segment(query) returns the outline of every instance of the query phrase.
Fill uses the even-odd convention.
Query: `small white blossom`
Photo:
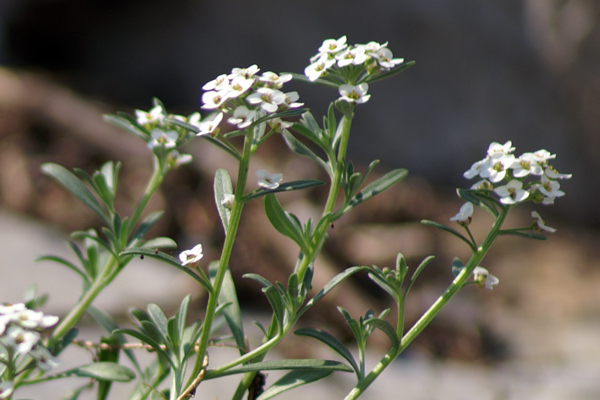
[[[523,201],[528,198],[530,193],[522,188],[524,182],[514,179],[510,181],[505,185],[494,188],[494,192],[501,197],[500,202],[504,204],[515,204],[519,202]]]
[[[268,123],[272,130],[279,133],[293,125],[291,122],[285,121],[284,121],[280,118],[274,118],[270,120],[269,119]]]
[[[251,88],[254,83],[254,78],[247,78],[241,75],[237,75],[231,82],[230,86],[224,90],[228,99],[230,99],[238,97]]]
[[[261,169],[255,172],[258,177],[259,177],[258,184],[261,187],[267,189],[276,189],[279,185],[282,180],[282,174],[280,173],[271,174],[265,170]]]
[[[0,335],[2,335],[5,331],[8,325],[11,321],[11,319],[10,315],[0,315]]]
[[[491,190],[495,187],[487,180],[485,179],[482,179],[471,186],[470,189],[475,190]]]
[[[156,106],[147,112],[140,110],[135,110],[136,117],[137,121],[140,125],[144,125],[156,123],[161,122],[165,117],[161,106]]]
[[[464,226],[467,226],[471,221],[474,210],[473,204],[469,202],[463,204],[460,209],[458,214],[450,218],[451,221],[455,221],[460,224]]]
[[[531,174],[534,175],[542,175],[543,171],[538,159],[534,155],[533,153],[525,153],[516,159],[510,167],[513,171],[513,176],[519,178],[527,176]]]
[[[223,205],[227,207],[228,209],[232,209],[233,207],[234,202],[235,198],[234,194],[225,194],[223,200],[221,201],[221,205]]]
[[[181,154],[176,150],[172,150],[168,155],[167,161],[171,167],[176,168],[182,165],[190,163],[193,160],[192,155],[188,154]]]
[[[365,53],[365,47],[356,47],[354,48],[349,48],[342,52],[338,53],[335,57],[337,61],[337,65],[341,68],[350,65],[358,65],[362,64],[366,61],[367,57]]]
[[[244,129],[251,125],[255,118],[257,113],[256,110],[251,110],[247,107],[242,105],[237,107],[234,111],[232,116],[228,120],[229,123],[235,125],[240,129]]]
[[[489,157],[482,160],[476,162],[472,164],[471,168],[468,171],[464,172],[463,176],[468,179],[471,179],[476,176],[479,176],[482,170],[487,170],[491,164],[491,160]]]
[[[542,193],[547,197],[560,197],[565,195],[565,192],[560,190],[560,185],[557,181],[548,179],[546,176],[542,176],[541,183],[538,188],[541,193]]]
[[[474,280],[479,287],[483,287],[487,289],[492,290],[494,286],[499,283],[499,279],[493,275],[489,274],[488,270],[482,267],[478,266],[473,269]]]
[[[202,108],[207,109],[218,109],[229,99],[227,90],[222,90],[220,91],[213,91],[205,92],[202,96],[202,100],[203,104]]]
[[[284,74],[280,75],[270,71],[269,71],[262,74],[258,79],[262,82],[266,83],[270,87],[277,89],[280,89],[283,85],[283,84],[292,80],[292,74]]]
[[[321,53],[335,54],[342,50],[346,48],[347,46],[346,42],[347,40],[346,36],[343,36],[338,39],[329,39],[325,40],[319,48],[318,50],[320,54]]]
[[[191,268],[196,267],[201,259],[203,258],[202,245],[198,244],[191,249],[190,250],[186,250],[180,253],[179,258],[183,266],[187,266]]]
[[[153,149],[151,148],[157,147],[172,148],[176,147],[178,136],[177,132],[173,131],[165,131],[161,129],[156,128],[151,132],[151,136],[152,140],[148,144],[148,148]]]
[[[479,175],[483,178],[487,178],[490,182],[495,183],[499,182],[505,178],[507,173],[507,169],[514,163],[515,156],[511,154],[505,154],[497,156],[490,156],[490,162],[486,164],[485,168],[481,170]]]
[[[368,43],[364,45],[363,45],[367,53],[376,53],[382,48],[388,47],[387,46],[388,42],[381,44],[377,42],[373,41],[372,41]]]
[[[60,365],[59,359],[55,357],[44,347],[38,345],[38,346],[29,352],[29,355],[35,359],[37,363],[36,364],[38,368],[44,371],[47,371],[59,365]]]
[[[209,117],[198,123],[199,133],[198,131],[197,136],[200,136],[214,133],[221,122],[223,118],[223,114],[224,113],[220,112]]]
[[[22,311],[27,309],[24,303],[18,303],[12,304],[6,303],[4,304],[0,304],[0,315],[5,314],[11,314],[17,312]]]
[[[335,59],[330,58],[325,54],[319,56],[316,60],[312,61],[310,65],[305,68],[304,73],[308,77],[310,81],[314,81],[318,79],[326,72],[328,68],[335,64]]]
[[[296,101],[299,99],[299,94],[295,91],[291,92],[285,93],[285,99],[284,103],[287,107],[288,108],[296,108],[301,107],[305,104]]]
[[[229,80],[227,75],[226,74],[222,74],[213,80],[206,83],[202,88],[203,90],[208,91],[214,90],[219,91],[225,89],[229,87]]]
[[[339,86],[340,99],[348,102],[360,104],[364,103],[368,101],[370,97],[367,93],[369,87],[367,83],[362,83],[356,86],[346,84]]]
[[[10,325],[5,335],[2,340],[3,345],[13,348],[16,354],[21,354],[28,353],[35,345],[39,341],[40,337],[39,333],[27,330],[15,325]]]
[[[260,70],[256,64],[246,68],[233,68],[231,72],[228,76],[230,80],[232,80],[238,76],[241,76],[246,78],[250,78],[254,76]]]
[[[246,100],[249,104],[256,105],[260,105],[260,107],[268,113],[272,113],[276,112],[280,104],[284,103],[286,98],[285,94],[279,90],[267,88],[259,88],[253,93],[248,96]]]
[[[54,325],[58,322],[58,317],[50,315],[45,315],[40,311],[26,309],[10,315],[12,321],[16,323],[22,327],[28,329],[45,329],[50,327]]]
[[[533,157],[539,162],[543,164],[544,164],[550,159],[552,159],[556,158],[556,155],[551,153],[544,149],[542,149],[533,153]]]
[[[534,225],[536,229],[536,230],[545,231],[553,233],[556,232],[556,229],[545,225],[545,222],[541,217],[536,211],[532,211],[531,213],[531,217],[534,218]]]
[[[377,52],[373,54],[373,56],[381,67],[388,69],[394,68],[395,66],[403,63],[405,59],[401,58],[393,58],[393,54],[388,48],[382,47]]]
[[[548,178],[553,179],[570,179],[572,176],[572,174],[562,174],[557,171],[553,168],[553,167],[549,166],[544,170],[544,173]]]
[[[505,144],[501,144],[497,142],[492,142],[488,148],[487,152],[488,156],[494,158],[498,157],[512,153],[515,149],[515,147],[512,147],[512,142],[508,140]]]

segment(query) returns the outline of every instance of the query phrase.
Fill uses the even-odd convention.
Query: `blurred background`
[[[462,292],[396,364],[404,372],[386,375],[385,385],[396,385],[393,392],[373,389],[372,399],[403,391],[414,399],[469,398],[464,386],[476,387],[474,399],[600,399],[600,254],[598,236],[600,224],[600,88],[600,4],[595,0],[513,0],[484,2],[472,0],[275,1],[236,2],[212,0],[0,0],[0,194],[2,251],[0,301],[17,301],[32,280],[51,295],[49,310],[61,315],[78,295],[78,282],[56,266],[34,264],[33,259],[48,252],[70,256],[64,244],[70,231],[99,225],[95,216],[39,171],[42,163],[52,161],[91,172],[107,160],[123,161],[120,207],[125,215],[142,192],[152,159],[144,143],[102,121],[102,114],[151,108],[151,97],[160,97],[170,112],[186,115],[199,109],[202,84],[234,68],[258,64],[261,70],[302,72],[323,40],[348,35],[348,43],[387,42],[395,57],[416,61],[416,65],[390,80],[371,86],[372,100],[357,109],[349,155],[362,169],[374,158],[380,159],[379,175],[396,166],[410,169],[410,178],[337,222],[317,267],[319,283],[350,265],[372,264],[392,266],[398,250],[404,253],[413,267],[429,254],[436,254],[436,261],[426,270],[408,304],[408,325],[414,322],[448,284],[452,257],[468,258],[468,250],[454,238],[418,224],[424,218],[445,222],[461,207],[453,189],[470,185],[461,174],[484,155],[489,143],[512,140],[518,154],[543,148],[558,155],[555,167],[575,177],[562,185],[567,195],[552,206],[535,208],[558,232],[542,243],[502,237],[484,264],[502,283],[491,292],[470,288]],[[167,211],[153,234],[174,237],[182,250],[203,242],[209,260],[217,257],[223,234],[213,204],[212,179],[217,167],[233,168],[228,157],[199,140],[189,146],[195,162],[172,173],[150,207]],[[259,202],[248,207],[232,263],[241,298],[248,311],[259,314],[267,305],[258,287],[241,279],[243,272],[258,272],[273,280],[282,280],[293,266],[294,245],[269,227]],[[113,314],[125,318],[127,306],[157,302],[167,308],[177,304],[186,292],[193,292],[200,318],[204,294],[188,282],[146,262],[133,267],[99,303]],[[371,307],[382,311],[391,304],[365,277],[360,275],[307,316],[306,326],[322,326],[348,341],[351,337],[335,307],[339,303],[358,317]],[[285,179],[313,178],[320,172],[306,161],[289,157],[284,145],[275,137],[262,150],[254,165],[283,172]],[[326,88],[292,83],[318,120],[337,94]],[[304,196],[283,196],[287,208],[309,216],[324,194],[316,190]],[[292,338],[280,350],[287,356],[314,356],[315,344]],[[528,225],[531,207],[517,209],[508,224],[516,226]],[[474,232],[484,236],[492,221],[479,212],[473,225]],[[375,336],[373,346],[384,352],[388,342]]]

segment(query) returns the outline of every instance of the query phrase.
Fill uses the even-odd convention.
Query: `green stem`
[[[154,164],[153,171],[152,175],[146,187],[145,191],[129,221],[127,232],[127,237],[130,235],[134,227],[141,216],[151,197],[154,193],[160,186],[166,174],[161,165],[159,158],[155,154],[153,164]]]
[[[494,224],[480,247],[474,252],[469,261],[447,289],[402,338],[400,347],[396,350],[392,349],[387,353],[365,378],[358,382],[351,392],[347,396],[344,400],[353,400],[358,398],[366,389],[389,365],[428,325],[437,315],[456,293],[461,289],[470,277],[474,269],[478,266],[485,256],[496,238],[500,233],[501,227],[510,211],[511,207],[505,207],[501,211]]]
[[[343,118],[343,128],[341,135],[339,148],[337,156],[335,172],[330,186],[327,201],[321,217],[325,217],[328,213],[332,213],[336,203],[341,185],[340,184],[343,173],[349,140],[352,118],[346,117]],[[313,237],[312,254],[305,255],[298,267],[298,280],[302,282],[308,266],[313,262],[322,246],[330,221],[326,224],[322,224],[322,228],[317,232],[314,233]]]
[[[204,323],[201,336],[198,343],[198,349],[197,356],[194,368],[188,381],[185,387],[189,387],[200,372],[202,368],[202,363],[207,350],[220,292],[221,288],[229,263],[243,208],[243,198],[245,194],[247,180],[252,146],[252,136],[248,133],[245,137],[243,152],[238,171],[238,176],[235,193],[235,198],[230,217],[229,222],[216,276],[213,285],[213,289],[209,296]]]

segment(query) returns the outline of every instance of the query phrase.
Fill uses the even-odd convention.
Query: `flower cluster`
[[[40,311],[28,309],[22,302],[15,304],[0,304],[0,364],[4,364],[8,369],[15,365],[18,358],[27,356],[34,361],[37,367],[42,370],[47,370],[58,365],[58,361],[40,342],[40,332],[58,323],[58,317],[44,314]],[[10,381],[0,382],[0,399],[7,398],[12,392],[12,385]]]
[[[482,160],[475,162],[469,170],[464,173],[464,177],[471,179],[475,177],[483,178],[470,188],[475,189],[490,189],[498,196],[500,203],[510,205],[519,203],[528,200],[544,204],[553,204],[556,198],[566,195],[561,189],[558,180],[571,178],[571,174],[560,174],[549,164],[549,160],[554,159],[555,155],[543,149],[532,153],[525,153],[518,157],[511,153],[515,150],[510,140],[504,144],[494,142],[489,146],[486,157]]]
[[[373,41],[365,44],[348,45],[346,35],[336,39],[328,39],[323,42],[318,51],[310,60],[310,65],[305,68],[304,72],[310,81],[315,81],[319,79],[326,79],[339,84],[340,99],[345,101],[359,104],[368,101],[370,97],[367,93],[369,87],[368,83],[364,82],[365,78],[390,70],[404,62],[403,58],[393,58],[393,54],[387,47],[387,43],[381,44]]]
[[[303,103],[296,102],[299,98],[298,92],[290,92],[286,93],[281,90],[284,84],[292,80],[292,74],[277,74],[273,72],[265,72],[259,75],[260,70],[255,64],[247,68],[233,68],[230,74],[223,74],[202,86],[205,92],[202,96],[203,109],[218,111],[201,122],[193,123],[199,130],[198,135],[217,134],[219,125],[223,119],[225,114],[229,115],[227,122],[241,130],[249,127],[255,121],[263,116],[303,106]],[[269,121],[273,129],[281,129],[288,126],[277,117]]]

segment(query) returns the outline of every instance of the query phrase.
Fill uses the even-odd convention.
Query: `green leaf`
[[[331,375],[334,371],[324,370],[294,370],[285,375],[277,381],[260,395],[256,400],[265,400],[270,399],[284,392],[297,387],[323,379]]]
[[[318,84],[329,87],[333,88],[337,88],[339,85],[336,84],[327,80],[322,79],[318,79],[314,81],[311,81],[308,77],[303,74],[301,74],[290,72],[291,73],[288,73],[292,75],[294,80],[302,81],[313,84]]]
[[[392,186],[406,177],[409,172],[405,169],[400,168],[393,170],[376,180],[372,182],[365,187],[351,200],[349,205],[342,210],[338,210],[333,216],[333,220],[337,219],[352,208],[378,194]]]
[[[151,346],[157,354],[158,354],[165,358],[173,368],[177,368],[177,367],[167,352],[161,348],[160,344],[154,340],[146,334],[132,329],[118,329],[112,332],[115,334],[125,334],[133,337],[142,341],[142,342]],[[147,320],[143,322],[147,324]]]
[[[457,237],[469,245],[469,246],[473,251],[477,251],[476,250],[475,244],[474,244],[468,239],[463,235],[457,231],[445,225],[434,221],[428,220],[420,220],[423,225],[435,227],[450,233]]]
[[[269,286],[262,289],[265,294],[272,308],[274,315],[279,326],[280,331],[284,328],[285,307],[285,303],[280,293],[275,286]]]
[[[291,150],[297,154],[308,158],[312,160],[321,167],[331,176],[333,175],[332,170],[329,164],[316,154],[309,148],[293,136],[290,132],[286,130],[281,133],[287,145]]]
[[[218,301],[221,304],[229,304],[223,311],[224,316],[241,354],[245,353],[246,345],[245,336],[242,319],[242,315],[236,291],[236,289],[230,269],[227,269],[225,273]],[[210,263],[209,272],[211,279],[217,274],[218,262]]]
[[[495,217],[498,217],[499,214],[497,210],[489,204],[498,204],[497,200],[489,195],[492,191],[484,190],[457,189],[457,195],[466,201],[474,204],[487,211]]]
[[[217,377],[256,371],[283,370],[307,370],[305,369],[316,370],[338,371],[347,372],[353,372],[353,369],[342,363],[337,361],[317,359],[289,359],[283,360],[266,361],[242,365],[225,371],[217,372],[213,370],[207,370],[205,376],[205,380],[217,378]]]
[[[416,61],[409,61],[398,66],[386,72],[380,74],[368,75],[364,81],[365,82],[370,83],[378,81],[384,79],[388,78],[397,74],[414,65]]]
[[[339,284],[352,275],[358,272],[368,268],[361,266],[355,266],[349,268],[338,274],[332,279],[306,304],[305,309],[306,309],[313,305],[317,301],[325,295]]]
[[[164,215],[164,211],[157,211],[148,215],[143,221],[133,236],[130,242],[130,246],[132,246],[143,237],[152,226]]]
[[[287,191],[298,190],[322,185],[325,183],[323,181],[314,179],[308,179],[306,180],[298,180],[284,183],[280,184],[277,188],[273,189],[259,189],[245,196],[243,200],[245,202],[247,202],[254,199],[268,194]]]
[[[502,230],[501,229],[500,234],[509,235],[513,235],[536,240],[547,240],[546,236],[542,234],[531,232],[527,232],[519,230],[514,230],[508,229],[510,230]]]
[[[35,262],[44,261],[52,261],[63,265],[72,270],[82,277],[82,278],[88,285],[92,284],[84,272],[76,266],[67,260],[63,258],[56,256],[43,256],[36,259]]]
[[[137,136],[146,142],[150,141],[150,133],[146,130],[138,125],[136,120],[130,116],[123,113],[118,114],[120,115],[112,115],[108,114],[104,115],[104,120],[115,125],[124,129]]]
[[[165,315],[158,305],[152,303],[148,305],[148,312],[155,326],[158,330],[164,343],[170,343],[167,325],[168,321]]]
[[[400,294],[397,292],[396,288],[389,283],[379,274],[375,272],[369,272],[368,275],[371,280],[372,280],[380,287],[389,294],[392,298],[396,300],[400,298]]]
[[[94,363],[83,366],[64,372],[68,376],[73,376],[86,377],[104,381],[128,382],[135,378],[135,373],[130,369],[124,366],[111,362],[96,362]]]
[[[321,341],[328,346],[345,359],[349,362],[351,366],[358,375],[360,370],[353,356],[349,350],[336,338],[329,333],[325,331],[317,329],[311,328],[301,328],[294,332],[295,335],[311,337]]]
[[[227,234],[231,214],[231,210],[224,201],[226,196],[233,194],[233,188],[230,176],[226,170],[222,169],[217,169],[214,181],[214,192],[216,205],[225,231]]]
[[[400,346],[400,339],[399,339],[395,329],[390,323],[382,319],[376,318],[372,318],[364,321],[365,324],[368,325],[373,326],[380,330],[387,335],[391,342],[393,348],[396,352]]]
[[[85,204],[99,216],[100,216],[108,226],[111,222],[109,217],[89,190],[76,175],[72,173],[60,165],[53,163],[44,163],[41,168],[43,172],[56,180]]]
[[[299,225],[295,216],[283,210],[275,195],[269,193],[265,198],[265,210],[268,218],[275,229],[285,236],[290,238],[298,244],[304,254],[309,254],[309,247],[305,240],[301,225]]]
[[[404,293],[405,300],[408,294],[408,293],[414,284],[419,275],[425,267],[427,265],[436,257],[432,255],[427,257],[422,261],[413,274],[410,281],[406,287]]]
[[[152,249],[136,247],[127,249],[121,252],[120,255],[135,255],[152,257],[164,262],[180,270],[193,278],[205,288],[208,293],[212,293],[213,289],[211,284],[206,278],[195,273],[193,269],[183,266],[179,260],[167,254]]]
[[[144,243],[142,247],[145,248],[155,249],[160,248],[168,248],[170,249],[177,248],[177,244],[173,239],[166,237],[159,237],[148,240]]]

